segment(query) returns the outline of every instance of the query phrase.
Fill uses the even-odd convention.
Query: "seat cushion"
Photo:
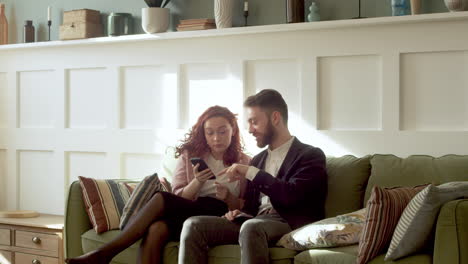
[[[355,264],[358,251],[358,245],[351,246],[323,249],[315,249],[304,251],[296,255],[295,259],[294,264],[331,264],[329,263],[338,264]],[[430,254],[420,254],[414,255],[395,261],[384,261],[385,254],[382,254],[371,260],[366,264],[389,264],[393,263],[398,264],[432,264],[432,258]]]
[[[92,229],[86,232],[81,236],[82,240],[82,244],[83,252],[89,252],[96,249],[100,247],[106,243],[114,239],[120,232],[119,230],[114,230],[98,234]],[[138,241],[119,254],[114,258],[112,263],[136,263],[136,259],[140,241]],[[163,253],[164,258],[163,264],[176,264],[178,259],[178,242],[169,242],[166,246]]]
[[[240,245],[223,245],[215,247],[209,251],[209,264],[239,264],[241,255],[240,252]],[[278,247],[273,247],[269,249],[270,261],[271,264],[292,264],[297,251],[287,249]]]
[[[419,254],[406,257],[398,260],[392,261],[384,261],[385,254],[382,254],[367,263],[368,264],[420,264],[432,264],[432,258],[430,254]],[[446,263],[451,263],[449,262],[443,262]]]
[[[327,157],[328,190],[325,206],[325,217],[327,218],[359,210],[359,209],[363,208],[363,200],[366,186],[370,173],[370,156],[359,158],[349,155],[341,157]]]
[[[209,264],[240,264],[240,247],[237,245],[224,245],[222,246],[218,246],[212,249],[208,252],[209,260]],[[98,234],[92,229],[90,229],[81,236],[82,242],[83,252],[89,252],[98,248],[104,244],[114,239],[120,232],[119,230],[114,230]],[[296,251],[283,248],[273,247],[275,248],[270,248],[270,263],[275,264],[292,264],[294,257],[297,253]],[[112,263],[135,263],[140,242],[138,241],[119,254],[114,258]],[[179,242],[169,242],[166,246],[163,253],[164,254],[163,263],[166,264],[177,264],[178,258],[178,254]]]
[[[338,264],[355,264],[358,251],[358,244],[350,246],[333,248],[321,249],[313,249],[302,252],[295,256],[294,263],[297,264],[331,264],[329,263]]]

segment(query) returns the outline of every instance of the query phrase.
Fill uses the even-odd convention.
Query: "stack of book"
[[[192,19],[180,20],[180,24],[177,27],[177,31],[181,31],[200,30],[211,29],[215,29],[216,27],[214,19],[208,19],[204,18],[202,19]]]

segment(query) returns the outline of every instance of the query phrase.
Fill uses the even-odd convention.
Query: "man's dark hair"
[[[278,91],[271,89],[264,89],[256,94],[248,97],[245,101],[244,104],[245,107],[258,107],[266,111],[270,116],[274,111],[278,111],[281,115],[283,119],[285,124],[287,124],[288,118],[288,110],[286,102]]]

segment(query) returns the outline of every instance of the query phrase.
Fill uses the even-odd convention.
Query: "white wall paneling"
[[[53,151],[44,151],[18,150],[18,193],[19,209],[24,210],[37,210],[41,212],[48,212],[58,214],[63,211],[64,199],[63,182],[64,180],[63,175],[58,175],[54,170],[54,166]]]
[[[401,103],[401,129],[412,131],[416,130],[425,131],[468,131],[468,50],[463,51],[435,52],[407,53],[401,54]]]
[[[78,176],[80,176],[99,179],[118,178],[118,175],[108,175],[107,169],[106,153],[96,152],[66,152],[66,164],[67,176],[68,184],[70,184],[74,181],[78,180]]]
[[[265,88],[278,90],[283,96],[288,103],[289,117],[289,124],[294,127],[298,127],[300,124],[301,108],[301,66],[299,63],[298,57],[293,59],[284,59],[262,60],[248,61],[247,64],[246,76],[248,88],[251,94],[255,93]]]
[[[8,126],[8,88],[7,77],[7,73],[0,72],[0,128],[7,128]]]
[[[177,69],[163,66],[135,66],[131,67],[121,67],[122,78],[121,85],[121,96],[123,112],[121,123],[121,128],[130,129],[177,128],[177,120],[172,116],[167,114],[167,112],[174,113],[178,113],[177,101],[178,103],[177,74]]]
[[[55,126],[55,118],[54,113],[57,93],[56,90],[54,78],[54,71],[49,70],[40,71],[18,72],[17,75],[17,96],[18,100],[17,119],[17,127],[24,128],[51,128]]]
[[[321,130],[381,130],[381,104],[382,100],[381,95],[381,81],[382,77],[381,70],[381,57],[372,55],[358,55],[351,56],[322,57],[318,59],[318,74],[319,94],[318,98],[319,112],[319,121],[318,128]],[[336,73],[340,73],[339,77]]]
[[[291,132],[304,142],[321,147],[327,155],[390,153],[402,156],[414,154],[444,155],[449,153],[468,154],[468,33],[468,12],[304,23],[132,36],[0,46],[0,177],[3,187],[0,198],[7,209],[30,209],[48,213],[63,213],[66,190],[79,175],[103,179],[114,178],[141,178],[160,170],[167,146],[176,146],[201,113],[208,107],[216,104],[226,106],[239,115],[242,131],[248,152],[255,155],[259,151],[252,136],[247,133],[242,103],[246,97],[264,88],[278,89],[289,105]]]
[[[122,178],[135,179],[141,179],[156,172],[157,173],[162,159],[162,155],[154,154],[143,154],[123,153],[122,156],[122,164],[123,168],[122,173],[123,171]]]
[[[232,65],[224,63],[199,63],[197,64],[187,64],[183,65],[184,81],[182,91],[186,92],[187,104],[186,113],[188,118],[188,122],[185,127],[193,125],[203,111],[205,111],[208,107],[216,105],[227,107],[235,113],[240,114],[243,110],[242,105],[238,103],[243,101],[243,88],[240,80],[236,79],[232,73]]]
[[[7,169],[7,163],[6,150],[2,149],[0,149],[0,210],[4,210],[6,207],[6,193],[7,187],[6,183]]]
[[[67,111],[67,128],[92,129],[103,129],[110,126],[109,121],[111,111],[111,101],[109,97],[111,92],[109,72],[106,68],[83,68],[81,69],[69,69],[67,72]]]

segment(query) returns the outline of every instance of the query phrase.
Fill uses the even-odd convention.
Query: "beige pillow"
[[[326,219],[306,225],[291,232],[283,236],[277,243],[277,245],[293,250],[303,250],[317,248],[322,248],[342,246],[356,244],[359,242],[360,236],[364,226],[366,210],[365,208],[358,211]]]

